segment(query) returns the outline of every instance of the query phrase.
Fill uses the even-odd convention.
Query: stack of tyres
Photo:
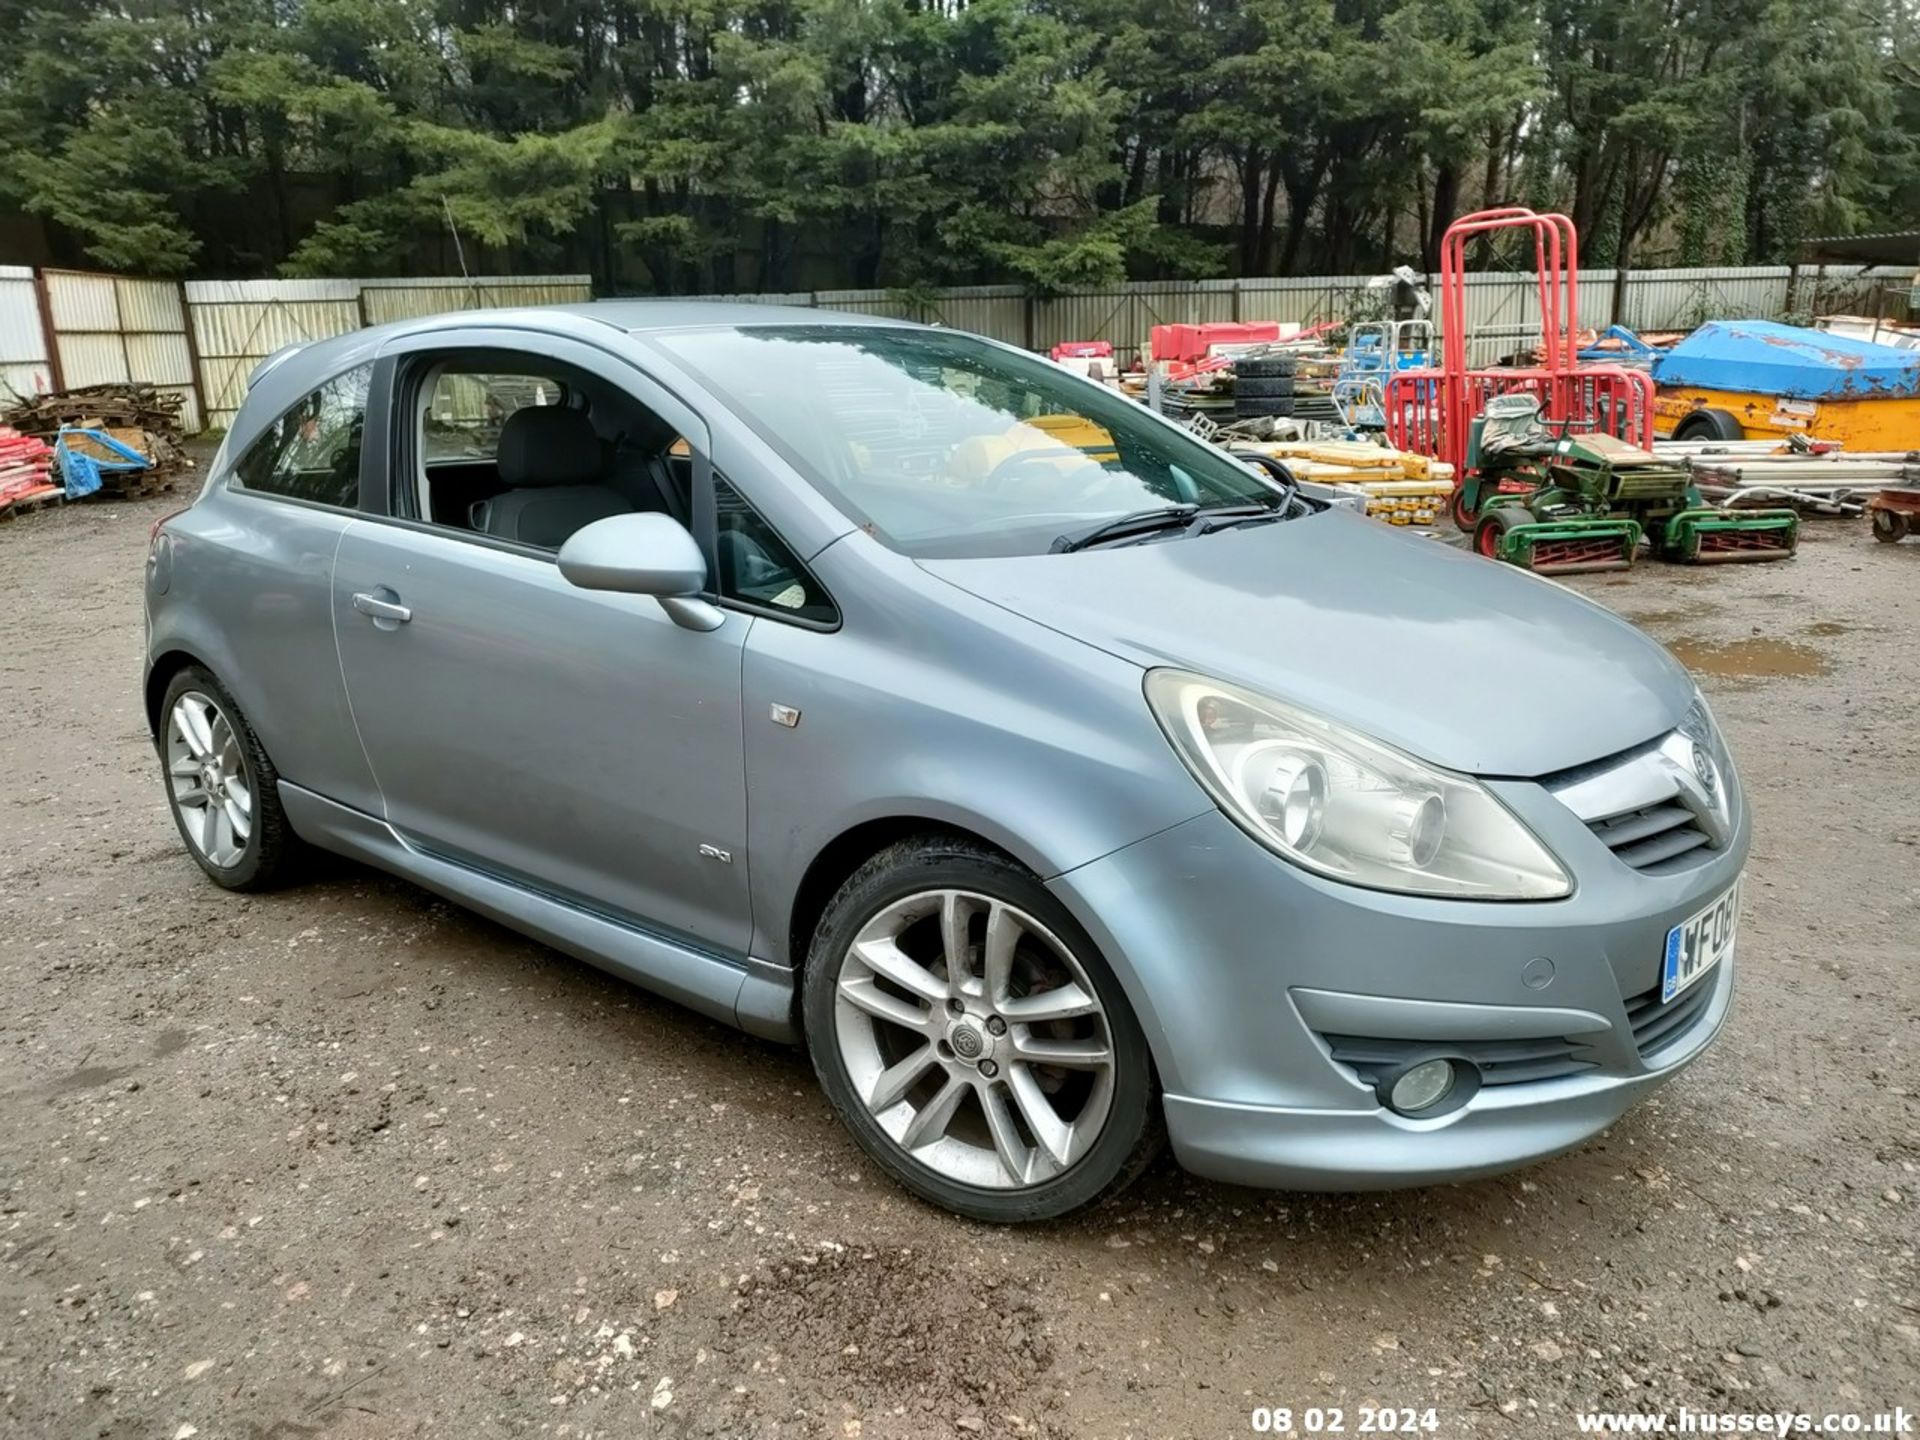
[[[1236,419],[1263,417],[1292,417],[1295,412],[1295,361],[1289,356],[1250,356],[1239,360],[1234,367],[1234,414]]]

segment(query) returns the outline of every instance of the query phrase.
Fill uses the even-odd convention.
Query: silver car
[[[1627,623],[1559,587],[1332,507],[1048,361],[962,333],[809,310],[661,302],[441,316],[311,343],[261,366],[196,503],[156,526],[147,567],[146,707],[182,839],[216,883],[245,891],[285,880],[307,845],[360,858],[756,1036],[806,1043],[828,1099],[863,1149],[902,1184],[944,1207],[997,1222],[1054,1217],[1117,1191],[1169,1140],[1188,1170],[1236,1183],[1333,1190],[1430,1183],[1503,1171],[1579,1144],[1702,1052],[1727,1016],[1747,811],[1712,716],[1682,668]]]

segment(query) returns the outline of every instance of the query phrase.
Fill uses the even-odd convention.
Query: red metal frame
[[[1572,431],[1604,431],[1645,447],[1651,442],[1655,387],[1647,372],[1608,366],[1590,366],[1559,373],[1543,367],[1493,368],[1462,373],[1439,370],[1407,370],[1390,378],[1385,389],[1387,433],[1395,447],[1441,459],[1452,465],[1457,476],[1465,477],[1467,441],[1472,421],[1484,411],[1487,401],[1498,395],[1529,392],[1540,398],[1543,418],[1556,427],[1570,419]]]
[[[1578,241],[1573,223],[1566,215],[1507,207],[1473,213],[1453,222],[1444,234],[1441,250],[1441,308],[1442,362],[1439,368],[1401,371],[1389,380],[1385,394],[1388,439],[1398,447],[1445,460],[1464,479],[1470,425],[1494,395],[1521,392],[1538,394],[1544,419],[1580,430],[1601,429],[1641,446],[1651,444],[1654,386],[1648,373],[1616,366],[1581,366],[1578,360]],[[1471,369],[1468,363],[1465,253],[1468,242],[1486,233],[1511,229],[1530,230],[1534,238],[1537,297],[1541,315],[1540,364],[1530,367]]]

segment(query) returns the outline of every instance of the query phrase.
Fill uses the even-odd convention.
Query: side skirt
[[[793,1021],[794,975],[787,968],[753,958],[740,963],[693,948],[529,887],[411,845],[386,822],[282,780],[278,788],[284,810],[296,833],[307,842],[393,873],[521,933],[708,1016],[770,1040],[796,1044],[801,1037]]]

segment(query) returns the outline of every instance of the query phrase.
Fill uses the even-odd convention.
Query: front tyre
[[[1471,536],[1474,532],[1480,517],[1480,511],[1470,502],[1468,484],[1466,480],[1457,480],[1449,502],[1450,517],[1456,529]]]
[[[158,744],[171,813],[190,854],[211,879],[226,888],[241,891],[265,890],[281,882],[299,847],[279,802],[277,772],[235,701],[208,670],[188,665],[172,678],[161,704]]]
[[[1516,503],[1507,503],[1482,507],[1473,532],[1474,548],[1478,554],[1493,560],[1504,559],[1501,552],[1507,533],[1515,527],[1533,521],[1532,513]]]
[[[808,956],[803,996],[805,1029],[816,1072],[835,1111],[869,1155],[904,1186],[937,1205],[976,1219],[1006,1224],[1057,1218],[1120,1191],[1146,1167],[1163,1143],[1163,1127],[1146,1040],[1116,980],[1070,912],[1029,873],[1003,856],[960,840],[931,837],[896,844],[872,858],[846,882],[821,919]]]

